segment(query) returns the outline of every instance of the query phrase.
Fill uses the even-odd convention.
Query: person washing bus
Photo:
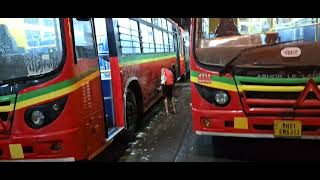
[[[162,65],[161,74],[161,85],[159,88],[159,90],[162,90],[164,98],[164,102],[165,106],[166,115],[169,116],[168,104],[168,100],[171,101],[172,108],[172,112],[175,113],[176,113],[176,111],[173,97],[173,93],[175,81],[174,77],[175,77],[172,71],[167,68],[164,68],[164,65]]]

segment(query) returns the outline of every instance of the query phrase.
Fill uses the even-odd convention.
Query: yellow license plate
[[[302,132],[302,125],[300,121],[289,121],[277,120],[275,121],[274,122],[274,136],[277,137],[300,137]]]

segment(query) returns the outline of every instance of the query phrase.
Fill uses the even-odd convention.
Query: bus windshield
[[[320,56],[319,45],[319,29],[318,18],[196,18],[195,41],[195,54],[199,62],[209,65],[222,66],[226,66],[231,62],[238,66],[269,66],[273,65],[290,66],[319,65],[317,57]],[[282,50],[286,47],[296,47],[300,49],[302,53],[293,61],[289,61],[283,57]]]
[[[62,46],[61,33],[59,19],[55,18],[0,18],[0,83],[2,82],[11,81],[18,78],[28,78],[28,77],[40,75],[48,73],[56,69],[60,65],[62,58]]]

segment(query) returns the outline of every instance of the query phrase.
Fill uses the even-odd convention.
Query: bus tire
[[[137,124],[139,115],[139,111],[136,97],[134,92],[129,88],[127,89],[126,100],[126,128],[129,134],[133,134],[136,132],[137,128]]]

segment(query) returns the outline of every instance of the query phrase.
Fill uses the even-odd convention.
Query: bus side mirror
[[[90,18],[76,18],[76,20],[81,21],[90,21]]]

